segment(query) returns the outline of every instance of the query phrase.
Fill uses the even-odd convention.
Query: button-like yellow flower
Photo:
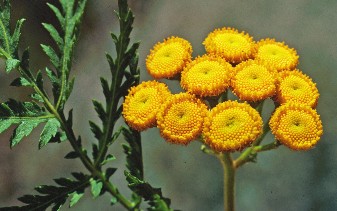
[[[184,69],[181,76],[181,86],[190,93],[195,94],[201,96],[216,96],[220,94],[226,90],[229,86],[231,75],[232,70],[232,66],[219,57],[205,55],[197,58],[187,65]]]
[[[199,99],[194,96],[187,93],[179,93],[181,94],[172,95],[172,97],[167,100],[158,113],[157,118],[157,125],[160,130],[160,133],[163,138],[169,142],[177,144],[183,144],[185,145],[189,143],[193,140],[199,137],[202,131],[203,123],[204,119],[207,114],[207,106]]]
[[[262,119],[258,112],[254,109],[247,103],[239,103],[235,101],[227,101],[219,104],[210,111],[208,117],[205,118],[203,133],[205,143],[218,152],[241,150],[245,147],[251,144],[262,132],[262,126],[263,124]]]
[[[231,81],[231,84],[234,94],[238,96],[241,100],[252,101],[257,101],[265,99],[274,95],[276,91],[276,77],[277,72],[271,70],[265,66],[261,63],[255,60],[250,60],[241,63],[235,67],[235,74]]]
[[[123,111],[122,113],[127,124],[135,130],[142,131],[148,128],[156,126],[156,115],[159,109],[162,104],[171,94],[167,86],[163,83],[155,81],[142,82],[142,83],[135,87],[131,87],[128,94],[125,98],[123,105]]]
[[[265,65],[278,71],[288,70],[292,70],[297,66],[299,57],[297,54],[296,50],[292,48],[290,48],[282,42],[277,42],[273,39],[263,39],[257,43],[257,51],[255,57],[256,60],[261,60]]]
[[[317,104],[319,96],[319,93],[315,83],[312,82],[311,78],[301,72],[301,71],[297,69],[293,71],[286,71],[280,72],[279,77],[280,82],[279,83],[277,91],[276,100],[281,104],[288,102],[295,102],[309,105],[313,108],[315,108]]]
[[[191,62],[192,52],[192,47],[190,43],[186,40],[182,38],[175,37],[171,37],[166,39],[161,43],[157,43],[151,51],[146,60],[146,66],[148,71],[151,76],[157,79],[164,78],[171,78],[175,76],[182,71],[187,62]]]
[[[313,147],[319,140],[323,132],[322,125],[320,118],[316,111],[309,106],[303,104],[291,103],[286,103],[277,108],[274,113],[273,113],[269,123],[272,132],[279,141],[288,147],[295,150],[307,150]]]
[[[228,27],[223,27],[225,28],[215,30],[209,34],[203,43],[208,54],[216,54],[222,57],[227,61],[231,63],[238,63],[245,60],[252,58],[254,53],[256,49],[255,43],[250,35],[243,32],[237,32],[239,30]]]

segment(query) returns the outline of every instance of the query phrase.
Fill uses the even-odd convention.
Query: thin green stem
[[[254,155],[254,150],[253,152],[254,147],[259,146],[262,141],[267,134],[269,132],[270,128],[268,124],[269,123],[265,124],[263,128],[263,132],[257,140],[253,142],[252,146],[245,150],[234,162],[234,167],[237,168],[248,162],[253,160],[252,156]]]
[[[225,153],[220,154],[217,156],[221,162],[224,170],[224,210],[227,211],[234,211],[235,209],[235,167],[233,161],[229,152],[225,152]]]
[[[134,205],[131,202],[118,192],[117,188],[110,183],[105,177],[101,171],[99,171],[91,161],[89,157],[85,154],[79,145],[78,145],[76,137],[72,129],[69,129],[66,124],[66,120],[63,114],[60,115],[54,107],[49,108],[60,122],[62,128],[65,132],[71,145],[75,151],[79,154],[79,157],[84,165],[91,173],[93,177],[96,177],[102,181],[105,187],[108,191],[109,192],[118,199],[118,200],[125,208],[129,210],[133,210]]]
[[[112,72],[112,82],[110,87],[111,95],[110,101],[107,106],[107,114],[108,116],[106,124],[104,129],[104,136],[100,144],[98,155],[96,160],[94,164],[95,164],[95,166],[101,165],[100,164],[108,149],[107,144],[109,140],[112,136],[116,119],[114,115],[115,114],[117,109],[118,99],[114,99],[116,98],[116,93],[118,89],[120,86],[122,80],[119,77],[121,69],[121,64],[125,50],[127,49],[123,48],[124,44],[125,46],[124,40],[125,39],[119,39],[119,41],[117,45],[119,46],[119,50],[117,53],[116,65],[115,66],[116,70]],[[124,26],[125,25],[121,24],[120,29],[121,29],[121,33],[120,38],[124,35],[122,34]]]
[[[2,54],[3,55],[8,59],[12,58],[11,57],[3,48],[0,48],[0,51]]]
[[[281,144],[280,142],[276,141],[268,144],[267,144],[259,146],[255,146],[252,151],[254,152],[252,153],[257,153],[259,152],[266,151],[278,148]]]
[[[81,148],[77,143],[77,139],[72,129],[68,127],[66,123],[66,119],[63,113],[59,113],[49,100],[44,91],[40,90],[32,79],[28,77],[31,81],[33,85],[33,89],[42,97],[45,106],[50,113],[51,113],[57,118],[61,125],[61,127],[64,131],[72,147],[79,156],[80,159],[89,172],[91,173],[93,177],[96,177],[103,182],[104,185],[108,192],[110,192],[113,196],[117,198],[120,203],[128,210],[134,210],[134,204],[129,201],[129,200],[119,193],[116,187],[109,182],[101,171],[97,169],[90,159]],[[19,68],[20,73],[27,76],[20,66]]]
[[[200,149],[202,149],[200,150],[206,154],[213,155],[215,156],[217,154],[211,149],[209,149],[206,145],[202,144]]]

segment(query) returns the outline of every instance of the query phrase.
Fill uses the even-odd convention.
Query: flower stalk
[[[235,172],[236,170],[230,153],[228,152],[224,152],[226,153],[218,154],[218,156],[217,156],[221,162],[224,172],[224,210],[227,211],[234,211],[235,209]]]

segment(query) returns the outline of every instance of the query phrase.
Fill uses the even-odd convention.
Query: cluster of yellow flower
[[[272,132],[278,141],[292,149],[299,150],[307,150],[316,144],[322,134],[322,123],[315,109],[318,100],[319,94],[315,84],[311,79],[296,68],[299,57],[294,49],[272,39],[265,39],[255,42],[251,36],[244,32],[225,27],[211,32],[203,42],[207,53],[192,60],[192,46],[187,40],[176,37],[171,37],[155,45],[146,60],[146,66],[150,75],[156,79],[168,78],[180,80],[181,87],[187,92],[176,94],[171,94],[167,86],[163,83],[155,81],[148,81],[130,89],[123,105],[123,115],[126,121],[132,128],[141,131],[157,125],[163,138],[172,143],[187,144],[201,136],[203,141],[217,152],[241,150],[249,145],[261,135],[263,122],[259,112],[246,102],[260,102],[268,98],[273,99],[277,107],[271,117],[269,123]],[[220,99],[229,87],[241,102],[228,100],[218,103],[213,109],[207,99]]]

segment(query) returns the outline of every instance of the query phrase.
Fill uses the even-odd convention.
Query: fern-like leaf
[[[131,129],[128,129],[124,127],[122,130],[123,135],[128,144],[123,144],[124,151],[127,156],[126,161],[127,159],[127,163],[126,166],[130,172],[131,174],[140,179],[143,179],[143,163],[142,158],[141,137],[139,132]]]
[[[136,54],[140,43],[133,43],[130,48],[130,34],[131,34],[134,17],[131,10],[129,8],[126,0],[118,0],[119,10],[117,14],[120,24],[120,32],[119,36],[112,33],[111,35],[115,45],[117,56],[114,60],[109,54],[105,54],[110,67],[111,73],[111,84],[105,79],[101,78],[101,82],[105,99],[105,103],[104,107],[99,101],[94,101],[94,106],[97,113],[102,122],[103,128],[101,128],[102,134],[97,137],[97,128],[93,131],[98,141],[98,153],[95,162],[98,166],[106,163],[104,160],[106,156],[108,146],[112,144],[119,135],[120,131],[114,131],[115,122],[121,117],[122,107],[118,103],[127,93],[127,91],[130,87],[139,83],[138,55]]]
[[[13,147],[19,143],[22,139],[30,134],[36,126],[37,127],[40,123],[47,122],[41,134],[39,142],[39,148],[44,146],[55,136],[60,124],[56,118],[51,114],[37,104],[33,102],[19,102],[11,99],[7,102],[0,104],[0,133],[1,133],[8,129],[12,125],[18,125],[14,131],[10,139],[10,146]]]
[[[0,1],[0,57],[3,57],[7,59],[6,62],[6,72],[10,72],[11,71],[19,66],[20,62],[17,58],[16,60],[17,55],[18,45],[21,33],[21,28],[25,19],[20,19],[22,20],[17,21],[13,34],[11,34],[10,25],[10,8],[11,8],[9,0],[2,0],[2,5]]]
[[[48,185],[44,185],[38,186],[34,189],[40,194],[36,195],[25,195],[17,199],[27,205],[25,205],[20,207],[16,206],[12,207],[6,207],[0,208],[0,210],[7,210],[24,211],[29,210],[34,211],[45,210],[51,206],[53,211],[59,210],[66,201],[68,197],[72,197],[71,198],[69,206],[71,207],[75,205],[83,195],[85,188],[90,185],[90,177],[81,173],[71,173],[76,179],[60,178],[54,180],[58,186]]]
[[[44,45],[42,44],[41,46],[43,50],[49,58],[54,67],[56,71],[46,69],[46,72],[49,78],[52,83],[53,89],[54,101],[58,110],[62,110],[66,101],[69,97],[71,93],[74,83],[73,79],[69,80],[69,76],[71,67],[72,56],[75,44],[78,37],[79,27],[84,11],[87,0],[70,0],[64,1],[62,0],[60,1],[62,9],[60,9],[53,5],[48,3],[48,5],[58,19],[61,26],[60,32],[52,25],[47,23],[43,23],[43,27],[48,31],[51,37],[55,42],[57,46],[57,49],[54,49],[50,46]]]
[[[153,188],[150,184],[134,176],[130,173],[130,172],[126,171],[124,173],[129,183],[129,188],[140,196],[142,196],[149,203],[150,207],[148,210],[153,211],[172,211],[172,209],[170,209],[170,203],[171,203],[170,199],[166,198],[162,195],[161,189],[157,188]]]

